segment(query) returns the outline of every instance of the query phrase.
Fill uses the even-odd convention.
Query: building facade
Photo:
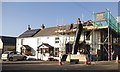
[[[0,36],[0,52],[1,50],[3,54],[4,51],[16,51],[16,37],[3,36]]]
[[[59,26],[46,28],[36,29],[32,29],[28,27],[28,30],[26,31],[17,38],[17,49],[16,49],[17,51],[28,55],[29,56],[33,56],[37,59],[41,59],[41,54],[44,54],[49,53],[51,55],[57,57],[61,54],[66,54],[71,53],[73,46],[74,40],[75,42],[76,34],[77,24],[72,24],[73,26],[70,30],[71,25]],[[85,24],[84,27],[83,25],[84,29],[80,37],[80,44],[78,52],[84,52],[82,51],[89,53],[90,53],[90,51],[94,54],[98,53],[96,52],[97,50],[95,49],[100,49],[100,46],[98,45],[93,45],[92,42],[94,37],[95,39],[96,36],[97,43],[100,39],[101,38],[97,38],[98,37],[100,37],[100,35],[98,31],[95,32],[95,34],[94,33],[91,29],[93,28],[93,25],[91,21],[88,25],[84,23]],[[30,51],[26,51],[28,46],[28,49],[29,47]],[[81,43],[82,43],[84,42],[86,43],[81,45]],[[25,45],[27,45],[27,46],[25,49]],[[50,53],[50,51],[52,51],[51,54]],[[93,35],[96,35],[94,36],[93,38]],[[52,49],[49,48],[54,48]],[[87,31],[86,29],[87,27]]]
[[[77,28],[78,24],[74,23],[76,24],[64,25],[66,26],[60,26],[45,28],[44,24],[40,29],[31,29],[28,25],[28,30],[26,31],[17,38],[17,51],[21,52],[21,54],[26,54],[26,55],[35,57],[37,59],[47,60],[47,57],[51,56],[58,57],[62,54],[72,54],[73,46],[75,41]],[[115,57],[117,54],[116,46],[114,45],[117,34],[114,30],[115,29],[110,28],[108,26],[96,27],[94,22],[90,20],[86,22],[81,23],[83,24],[83,28],[82,33],[81,33],[79,42],[78,47],[78,53],[83,54],[91,54],[98,60],[108,60],[109,58],[113,59],[113,55]],[[108,28],[109,28],[109,32],[108,31]],[[108,32],[109,36],[108,38]],[[117,47],[118,49],[118,46]]]

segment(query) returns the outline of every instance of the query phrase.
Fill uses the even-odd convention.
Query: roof
[[[22,45],[27,49],[33,49],[28,45]]]
[[[42,29],[38,29],[28,30],[26,31],[17,38],[19,38],[32,37],[46,36],[48,36],[60,34],[55,31],[62,30],[68,30],[70,26],[71,25],[65,25],[63,26],[59,26],[46,28]],[[73,26],[73,27],[74,28],[76,25]]]
[[[46,29],[41,29],[41,31],[40,31],[35,35],[33,36],[35,37],[44,36],[48,36],[60,34],[72,32],[75,32],[78,24],[72,24],[68,25],[60,26],[45,28]],[[86,24],[84,30],[86,28],[87,29],[91,29],[92,28],[93,30],[93,26],[92,22],[90,22]],[[89,28],[89,26],[90,26],[90,27]]]
[[[16,37],[3,36],[0,36],[1,39],[4,45],[16,45]]]
[[[36,33],[40,31],[40,29],[31,29],[33,30],[28,30],[26,31],[17,38],[20,38],[29,37],[33,37]]]
[[[37,47],[39,48],[44,45],[49,48],[53,48],[53,46],[52,46],[47,43],[43,43]]]
[[[47,36],[56,35],[57,34],[56,31],[60,29],[64,30],[68,29],[69,26],[67,25],[65,26],[61,26],[51,27],[43,29],[40,30],[42,31],[40,31],[35,35],[33,36],[36,37],[43,36]]]
[[[42,29],[38,29],[28,30],[26,31],[17,38],[31,37],[35,37],[44,36],[49,36],[63,34],[72,32],[76,32],[76,29],[78,24],[71,24],[69,25],[59,26],[46,28]],[[94,28],[93,23],[92,21],[87,21],[89,22],[84,22],[83,25],[83,29],[86,30],[100,29],[106,28],[107,27],[98,28]]]

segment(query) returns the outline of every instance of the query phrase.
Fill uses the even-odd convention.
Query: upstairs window
[[[59,43],[59,37],[55,37],[55,43]]]
[[[59,40],[59,37],[55,37],[55,40]]]
[[[23,45],[24,39],[21,39],[21,45]]]
[[[40,38],[37,38],[37,45],[41,44],[40,43]]]

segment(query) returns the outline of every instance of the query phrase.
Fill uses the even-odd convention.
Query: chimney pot
[[[28,30],[31,30],[31,28],[29,24],[28,26]]]
[[[41,29],[44,29],[45,27],[44,23],[43,25],[42,23]]]

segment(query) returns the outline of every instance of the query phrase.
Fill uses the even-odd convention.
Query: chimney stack
[[[43,25],[42,23],[41,29],[44,29],[45,27],[44,23]]]
[[[29,24],[28,26],[28,30],[31,30],[31,28]]]
[[[77,24],[81,24],[80,18],[77,19]]]

